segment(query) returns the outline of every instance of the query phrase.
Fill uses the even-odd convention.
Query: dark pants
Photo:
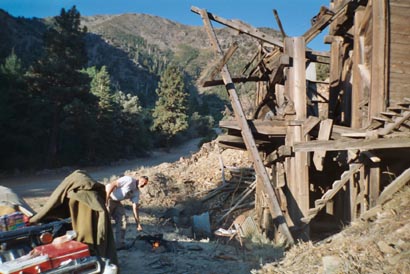
[[[108,207],[108,211],[111,217],[114,219],[115,223],[115,235],[116,245],[117,247],[121,247],[125,245],[125,235],[127,223],[127,218],[125,213],[125,209],[121,202],[110,199],[109,200]]]

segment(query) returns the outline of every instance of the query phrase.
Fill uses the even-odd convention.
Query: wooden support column
[[[364,12],[364,8],[358,8],[355,13],[354,22],[354,38],[353,61],[352,67],[353,75],[352,91],[351,104],[351,128],[362,128],[362,117],[360,108],[360,104],[362,101],[364,96],[363,93],[363,87],[361,83],[362,78],[360,72],[359,65],[363,63],[361,56],[362,55],[360,43],[360,34],[361,28],[360,28]]]
[[[357,172],[353,172],[350,176],[348,187],[348,202],[350,210],[349,219],[349,221],[354,221],[358,216],[357,205],[358,193],[359,189],[358,188],[359,184],[358,181],[360,180],[359,175]],[[362,165],[360,164],[351,164],[350,166],[350,170],[355,169],[360,166]]]
[[[300,225],[301,219],[308,214],[309,206],[309,190],[308,167],[307,153],[301,153],[297,152],[294,157],[290,157],[286,159],[286,170],[288,191],[287,195],[288,211],[295,226]],[[306,99],[305,46],[305,42],[303,37],[285,38],[285,54],[288,54],[292,59],[292,65],[287,72],[287,80],[285,84],[285,91],[293,103],[296,114],[287,119],[306,120]],[[290,147],[296,142],[301,142],[307,140],[303,133],[302,125],[295,125],[293,126],[288,126],[285,144]]]
[[[330,69],[329,82],[330,83],[329,90],[329,113],[328,118],[332,119],[336,118],[338,114],[336,109],[338,104],[339,95],[340,89],[339,84],[340,86],[341,73],[342,69],[343,57],[343,52],[342,48],[343,42],[343,38],[338,36],[333,36],[331,37],[327,37],[327,41],[331,43]]]
[[[380,162],[374,162],[370,165],[369,170],[369,207],[371,208],[375,206],[376,206],[380,193],[380,181],[381,177],[380,166]]]
[[[387,55],[386,32],[387,28],[386,15],[386,1],[382,0],[373,0],[372,3],[372,39],[371,80],[371,84],[369,108],[369,121],[374,116],[376,116],[386,108],[387,96],[386,78],[387,72]]]
[[[282,213],[278,200],[274,191],[268,174],[256,146],[256,144],[244,113],[229,71],[226,65],[221,69],[221,75],[225,84],[225,86],[230,98],[236,119],[241,128],[241,134],[254,165],[255,170],[259,180],[262,182],[263,192],[266,198],[270,213],[276,222],[281,233],[286,237],[288,244],[294,244],[294,240],[292,235]],[[206,30],[212,45],[217,54],[222,57],[223,53],[219,44],[215,33],[210,21],[209,16],[210,14],[205,10],[200,10],[196,8],[191,8],[192,11],[196,10],[201,16]]]

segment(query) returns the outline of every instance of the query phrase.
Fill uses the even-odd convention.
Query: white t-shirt
[[[118,186],[112,192],[110,196],[112,200],[121,201],[129,198],[132,203],[138,204],[139,202],[139,194],[140,194],[139,190],[137,186],[137,180],[130,176],[124,176],[118,179],[117,178]]]

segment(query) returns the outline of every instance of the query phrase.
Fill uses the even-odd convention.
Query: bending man
[[[115,236],[117,248],[125,248],[125,235],[127,223],[127,218],[125,212],[124,205],[120,202],[126,199],[131,199],[133,212],[138,232],[142,230],[139,218],[139,205],[140,188],[144,187],[148,182],[148,177],[142,176],[137,179],[131,176],[124,176],[106,185],[106,204],[108,211],[115,222]]]

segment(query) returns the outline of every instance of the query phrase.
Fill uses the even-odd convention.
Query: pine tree
[[[97,71],[91,82],[91,90],[90,88],[91,93],[98,97],[99,102],[98,104],[100,109],[108,112],[112,112],[114,111],[114,107],[113,94],[111,90],[110,75],[109,75],[105,66],[104,66],[98,71]]]
[[[45,46],[45,51],[44,56],[33,65],[28,74],[30,91],[36,94],[42,98],[44,105],[44,109],[49,111],[48,115],[48,119],[43,122],[50,132],[48,150],[48,164],[55,164],[57,152],[61,147],[61,130],[60,125],[65,118],[64,108],[75,100],[79,100],[89,105],[93,102],[93,98],[89,92],[89,79],[87,75],[78,71],[86,64],[87,58],[85,47],[84,36],[87,30],[80,27],[80,14],[74,6],[67,11],[62,9],[60,15],[55,17],[55,22],[54,27],[49,29],[45,34],[44,40]]]
[[[171,139],[188,128],[188,94],[185,88],[183,73],[175,66],[171,65],[165,70],[160,79],[159,86],[157,90],[158,99],[156,102],[153,114],[153,122],[152,129],[162,134],[166,138],[167,147]]]
[[[13,50],[11,53],[0,66],[0,143],[0,168],[20,167],[25,164],[31,151],[31,147],[34,143],[33,138],[36,134],[33,130],[34,118],[30,112],[30,101],[27,94],[24,79],[24,71],[21,64],[21,60],[17,57]]]

